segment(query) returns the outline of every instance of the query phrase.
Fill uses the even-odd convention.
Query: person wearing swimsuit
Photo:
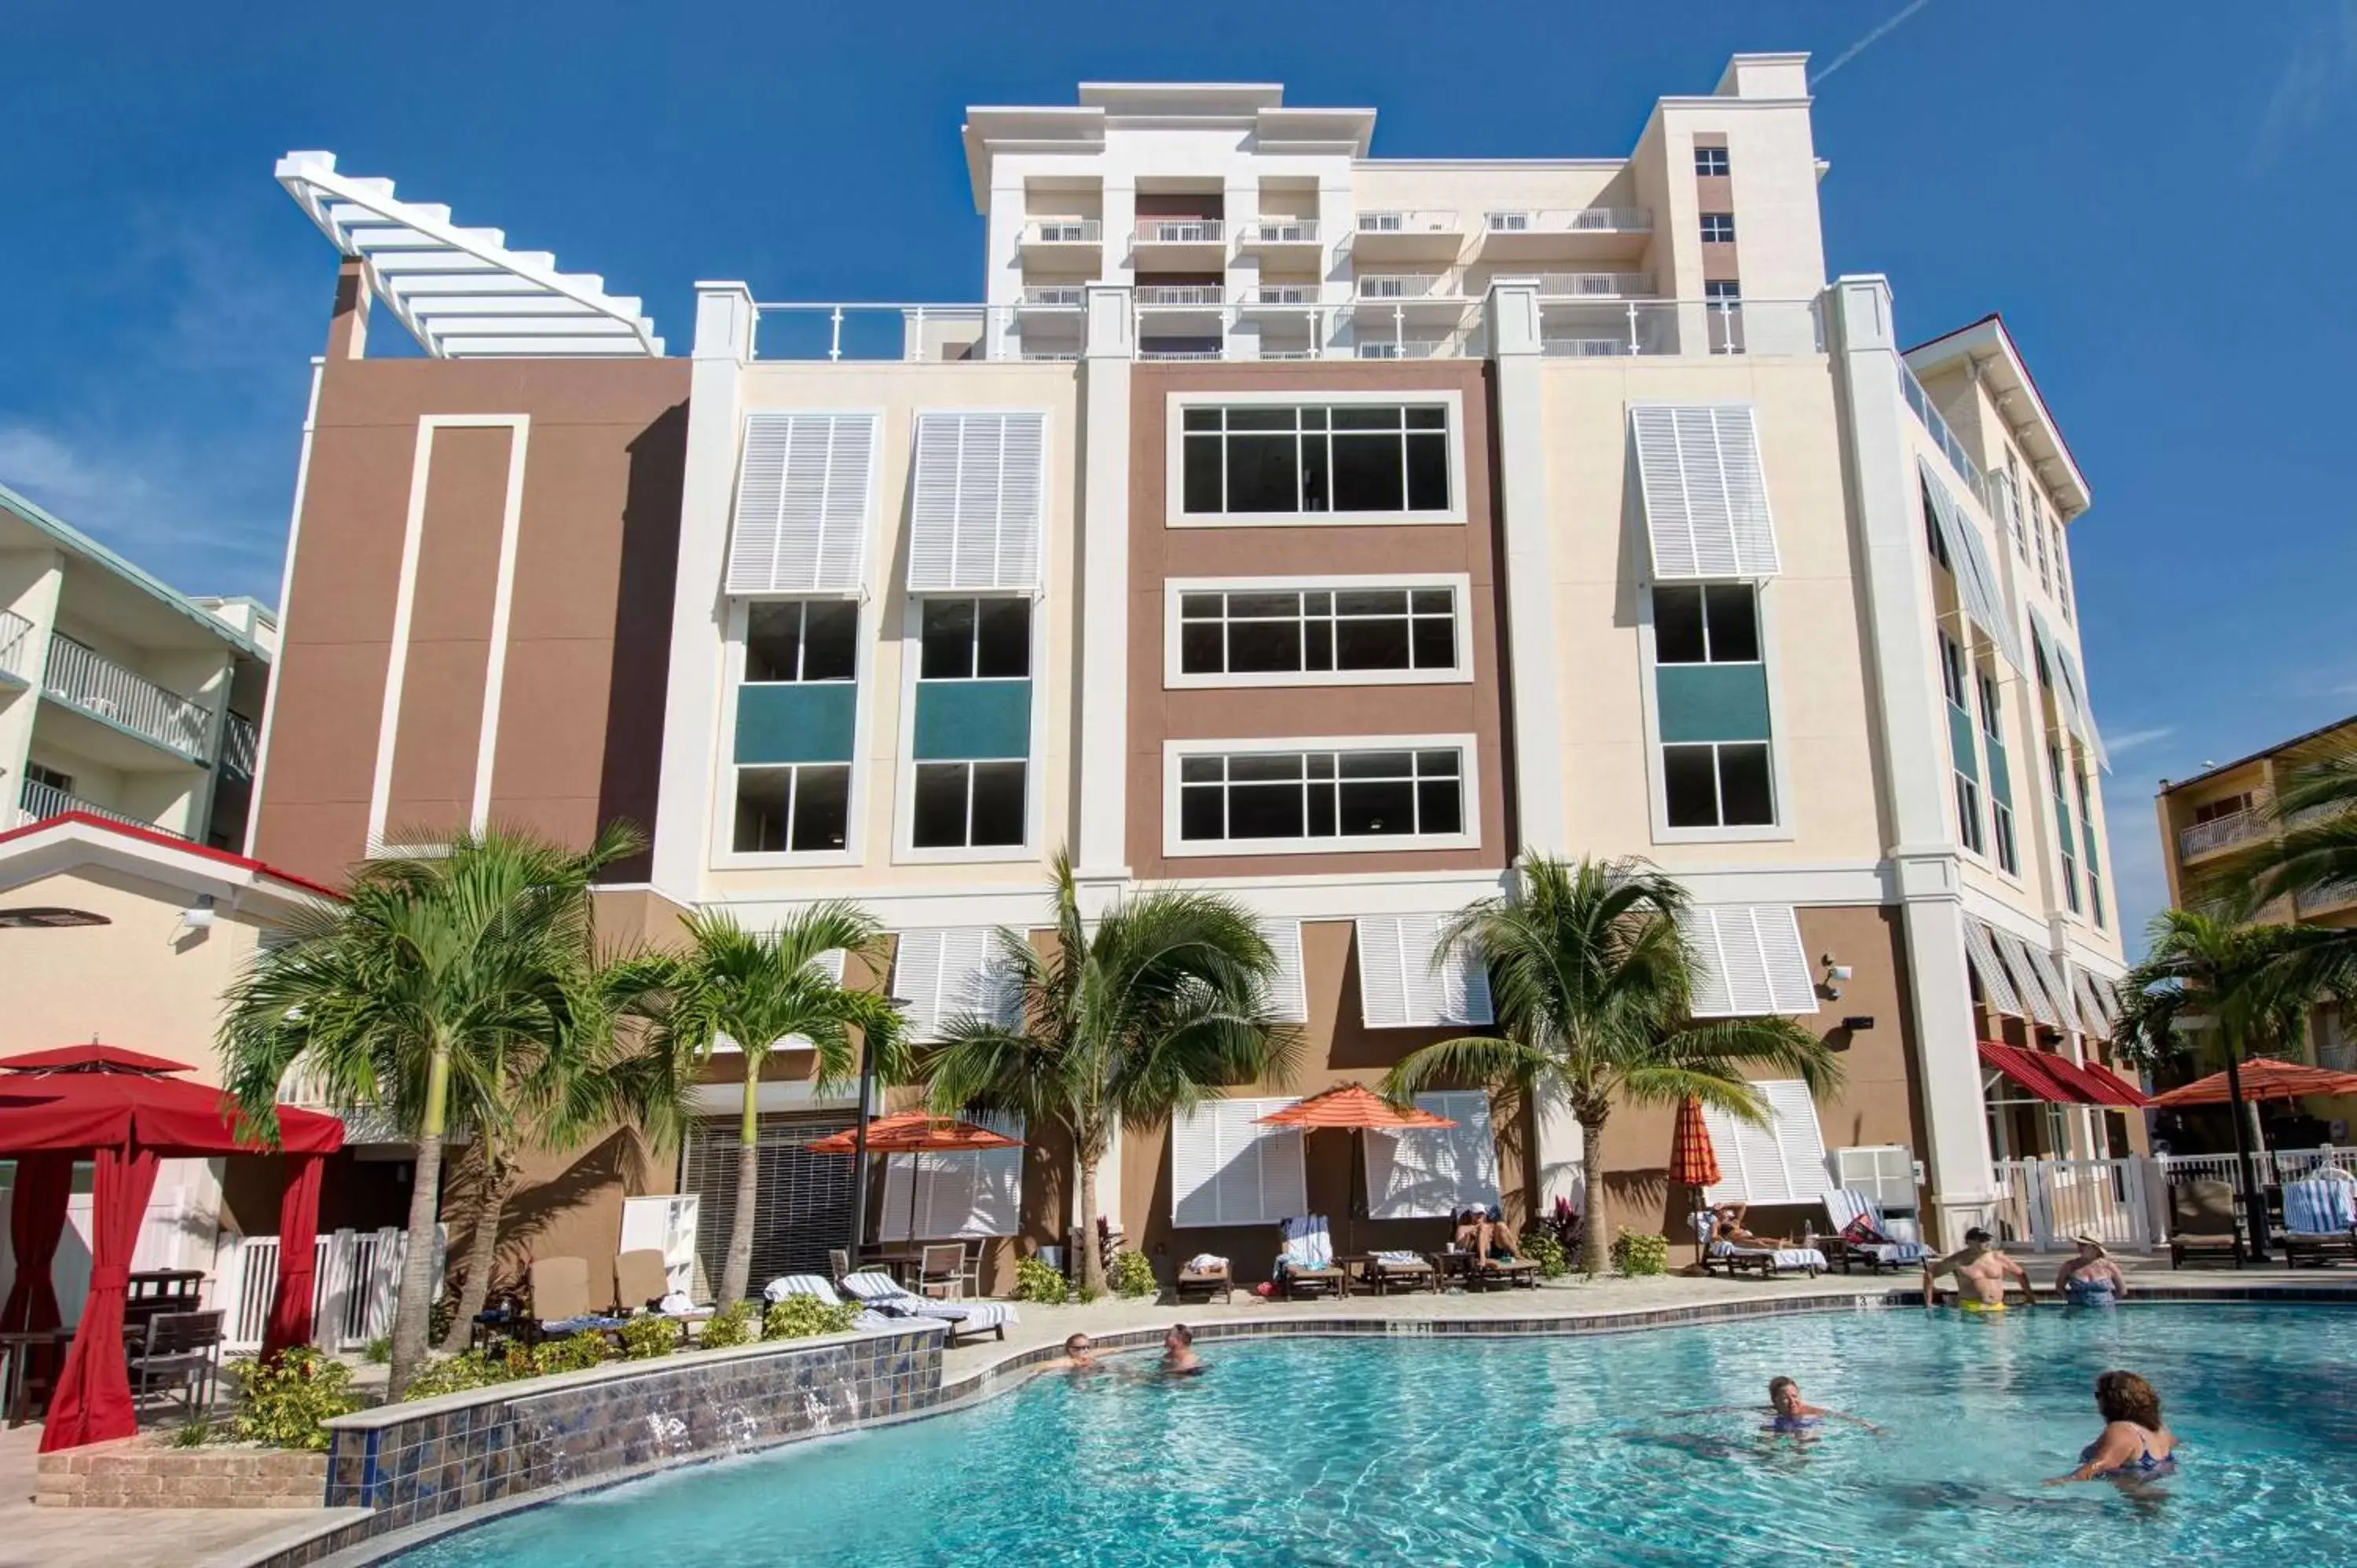
[[[2175,1473],[2178,1439],[2165,1425],[2159,1396],[2147,1381],[2134,1372],[2109,1369],[2099,1376],[2094,1386],[2095,1402],[2106,1423],[2100,1436],[2082,1451],[2080,1466],[2066,1475],[2050,1479],[2050,1485],[2104,1478],[2125,1484],[2149,1481]]]
[[[2007,1308],[2005,1294],[2007,1278],[2018,1279],[2028,1305],[2036,1305],[2035,1288],[2026,1269],[1994,1246],[1990,1231],[1975,1226],[1964,1233],[1965,1247],[1961,1251],[1923,1264],[1923,1301],[1926,1308],[1937,1305],[1936,1282],[1941,1275],[1953,1273],[1957,1281],[1958,1307],[1967,1314],[2002,1314]]]
[[[1828,1417],[1848,1422],[1879,1434],[1880,1430],[1872,1423],[1846,1412],[1805,1403],[1796,1380],[1789,1376],[1774,1377],[1768,1385],[1770,1417],[1761,1430],[1776,1434],[1802,1434],[1822,1428]]]
[[[2064,1262],[2057,1274],[2056,1288],[2072,1306],[2109,1306],[2126,1297],[2125,1275],[2100,1240],[2092,1235],[2083,1234],[2074,1237],[2077,1253]]]

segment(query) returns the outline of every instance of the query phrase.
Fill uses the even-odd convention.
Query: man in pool
[[[1967,1314],[1996,1314],[2007,1311],[2006,1283],[2008,1277],[2018,1279],[2027,1305],[2035,1305],[2037,1298],[2031,1278],[2024,1268],[1993,1245],[1993,1236],[1986,1230],[1976,1227],[1965,1230],[1964,1250],[1924,1264],[1923,1298],[1926,1307],[1937,1305],[1936,1282],[1942,1274],[1953,1273],[1957,1281],[1958,1306]]]
[[[1065,1356],[1060,1361],[1050,1363],[1050,1367],[1077,1372],[1099,1369],[1101,1365],[1095,1359],[1092,1343],[1088,1336],[1082,1333],[1073,1333],[1064,1343]]]
[[[1169,1376],[1189,1376],[1200,1374],[1204,1369],[1191,1348],[1193,1334],[1184,1323],[1173,1325],[1165,1337],[1165,1352],[1161,1364],[1161,1371]]]

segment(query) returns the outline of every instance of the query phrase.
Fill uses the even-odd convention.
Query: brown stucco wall
[[[1431,360],[1414,363],[1139,364],[1134,371],[1132,399],[1128,862],[1141,879],[1347,872],[1356,875],[1503,866],[1512,837],[1504,789],[1501,645],[1488,378],[1480,362]],[[1169,527],[1168,440],[1174,392],[1457,392],[1462,408],[1467,521],[1460,525]],[[1410,852],[1371,850],[1328,854],[1164,857],[1163,742],[1172,738],[1251,738],[1460,733],[1474,735],[1481,843],[1472,849]],[[1472,682],[1441,685],[1299,686],[1165,690],[1165,584],[1170,577],[1294,576],[1459,572],[1469,575]]]
[[[685,360],[522,362],[330,359],[324,370],[280,659],[254,853],[285,868],[332,883],[363,851],[421,418],[427,415],[529,416],[500,730],[493,756],[492,816],[577,842],[616,815],[652,823],[689,381]],[[441,828],[471,800],[511,435],[503,428],[446,428],[434,434],[387,827]],[[624,865],[617,879],[643,876],[643,866]]]

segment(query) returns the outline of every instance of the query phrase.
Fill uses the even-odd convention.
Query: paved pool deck
[[[1169,1324],[1311,1327],[1331,1318],[1466,1322],[1545,1319],[1607,1326],[1612,1317],[1749,1301],[1881,1294],[1912,1285],[1914,1276],[1862,1273],[1773,1280],[1696,1278],[1675,1274],[1641,1280],[1566,1278],[1529,1290],[1351,1296],[1343,1301],[1269,1302],[1241,1291],[1226,1304],[1107,1299],[1084,1305],[1020,1305],[1021,1323],[1009,1328],[1006,1342],[977,1339],[956,1346],[944,1358],[945,1379],[974,1378],[1002,1360],[1057,1344],[1075,1330],[1103,1337],[1156,1331]],[[0,1568],[236,1568],[359,1510],[296,1509],[113,1509],[35,1507],[31,1502],[38,1426],[0,1431]],[[2357,1269],[2209,1269],[2171,1272],[2165,1259],[2121,1258],[2133,1296],[2138,1284],[2221,1298],[2245,1290],[2322,1289],[2357,1303]],[[2051,1280],[2059,1257],[2025,1257],[2041,1285]]]

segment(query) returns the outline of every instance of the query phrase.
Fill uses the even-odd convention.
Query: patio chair
[[[1831,1267],[1824,1252],[1813,1247],[1760,1248],[1744,1247],[1715,1236],[1716,1215],[1704,1209],[1692,1214],[1691,1220],[1701,1251],[1705,1273],[1722,1273],[1731,1279],[1738,1273],[1751,1272],[1764,1278],[1775,1278],[1786,1271],[1804,1272],[1811,1279]]]
[[[2297,1267],[2305,1261],[2323,1267],[2342,1259],[2357,1262],[2357,1201],[2352,1201],[2353,1183],[2337,1172],[2287,1183],[2282,1187],[2284,1228],[2281,1239],[2287,1267]]]
[[[2201,1178],[2171,1186],[2169,1192],[2171,1229],[2169,1242],[2172,1269],[2181,1268],[2189,1258],[2230,1257],[2237,1269],[2244,1262],[2245,1250],[2237,1216],[2233,1187],[2226,1181],[2215,1178]]]
[[[1920,1264],[1934,1255],[1922,1242],[1893,1239],[1877,1199],[1860,1189],[1831,1189],[1823,1199],[1832,1228],[1830,1235],[1819,1238],[1834,1262],[1847,1274],[1856,1262],[1865,1262],[1875,1274],[1887,1268],[1895,1270]]]
[[[808,1296],[831,1306],[845,1305],[832,1283],[819,1276],[809,1273],[775,1277],[763,1287],[764,1301],[772,1305],[795,1296]],[[869,1331],[898,1328],[904,1320],[877,1311],[863,1308],[853,1323],[854,1328]]]
[[[1326,1219],[1321,1215],[1307,1215],[1285,1219],[1279,1224],[1284,1238],[1276,1266],[1276,1281],[1280,1294],[1293,1300],[1306,1294],[1339,1294],[1346,1286],[1347,1273],[1337,1264]]]
[[[1232,1275],[1229,1259],[1211,1254],[1197,1254],[1178,1271],[1173,1283],[1174,1294],[1180,1304],[1185,1304],[1192,1292],[1207,1304],[1215,1294],[1223,1302],[1232,1299],[1233,1288]]]
[[[853,1272],[849,1251],[845,1249],[828,1249],[829,1265],[833,1283],[838,1283]]]
[[[920,1251],[918,1294],[952,1299],[963,1294],[966,1253],[965,1245],[961,1241],[926,1245]]]
[[[185,1411],[191,1415],[211,1406],[218,1371],[218,1355],[224,1339],[222,1310],[156,1314],[147,1318],[142,1337],[132,1345],[127,1361],[135,1405],[144,1403],[152,1391],[178,1388]]]
[[[1441,1272],[1426,1255],[1409,1250],[1385,1250],[1370,1253],[1361,1265],[1361,1277],[1375,1294],[1387,1294],[1394,1289],[1439,1291]]]
[[[851,1273],[839,1283],[843,1294],[888,1316],[931,1318],[947,1324],[951,1342],[990,1329],[1003,1342],[1006,1325],[1020,1321],[1012,1305],[991,1301],[942,1302],[910,1293],[886,1273],[870,1271]]]
[[[692,1326],[705,1322],[715,1315],[712,1306],[696,1306],[686,1294],[672,1290],[667,1262],[661,1250],[640,1249],[617,1254],[615,1262],[615,1300],[619,1310],[630,1316],[653,1313],[677,1321],[683,1343],[689,1337]]]
[[[542,1337],[618,1328],[625,1319],[593,1310],[587,1261],[578,1257],[563,1256],[533,1259],[529,1273],[533,1317]]]

